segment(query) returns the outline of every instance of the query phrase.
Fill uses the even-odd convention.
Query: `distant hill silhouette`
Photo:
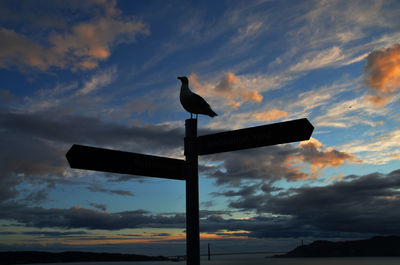
[[[300,246],[285,254],[273,256],[278,258],[295,257],[356,257],[379,256],[400,256],[400,236],[389,236],[387,237],[374,237],[370,239],[351,241],[338,242],[322,241],[316,241],[308,245]]]
[[[5,252],[0,252],[0,264],[23,264],[46,263],[71,262],[100,262],[133,261],[163,261],[170,260],[169,258],[161,256],[155,257],[140,255],[130,254],[108,253],[79,252],[74,251],[57,253],[48,252],[30,251],[9,251]]]

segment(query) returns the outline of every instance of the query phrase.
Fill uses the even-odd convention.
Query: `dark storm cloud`
[[[200,218],[206,218],[211,216],[220,215],[231,215],[231,211],[223,210],[200,210],[199,213]]]
[[[200,205],[205,208],[210,208],[214,205],[214,201],[203,201],[205,202],[201,202]]]
[[[386,175],[376,173],[368,175],[350,182],[340,182],[331,186],[314,188],[303,188],[296,190],[297,194],[286,198],[272,198],[266,206],[266,210],[277,212],[284,214],[289,212],[298,219],[313,225],[318,229],[329,231],[338,231],[347,232],[399,234],[400,230],[398,224],[400,220],[400,212],[398,211],[400,204],[400,170],[396,170]]]
[[[399,234],[400,213],[398,210],[400,206],[400,169],[387,174],[375,173],[359,177],[349,176],[343,181],[321,187],[305,187],[294,189],[273,196],[269,193],[263,195],[257,194],[244,195],[235,201],[231,201],[230,207],[243,210],[252,210],[261,214],[266,213],[288,217],[286,224],[288,229],[311,235],[329,233],[334,234],[347,233],[370,234]],[[271,236],[271,232],[267,229],[251,231],[254,236]]]
[[[280,237],[278,238],[293,237],[310,236],[313,232],[313,231],[304,227],[297,227],[292,221],[290,217],[283,216],[275,217],[267,217],[259,216],[243,219],[229,219],[216,215],[214,215],[200,221],[200,231],[206,233],[223,233],[230,234],[223,231],[236,232],[248,231],[249,232],[244,234],[249,237]]]
[[[126,237],[141,237],[144,235],[140,234],[118,234],[119,236]]]
[[[64,232],[50,231],[25,231],[27,232],[23,232],[20,234],[28,235],[39,236],[51,238],[56,237],[54,238],[69,236],[76,236],[87,235],[90,233],[83,231],[68,231]]]
[[[387,174],[375,173],[359,177],[351,176],[345,177],[343,181],[321,187],[302,187],[279,193],[274,196],[270,193],[256,194],[236,192],[235,195],[226,192],[229,198],[239,197],[236,201],[231,201],[230,206],[245,211],[255,211],[259,216],[242,219],[233,216],[234,211],[200,211],[200,231],[206,233],[249,232],[242,235],[258,238],[294,238],[299,237],[332,238],[344,237],[352,238],[379,235],[400,234],[400,214],[398,210],[400,206],[400,169]],[[81,207],[75,207],[68,209],[46,209],[39,207],[28,207],[11,203],[2,205],[0,209],[0,218],[17,221],[21,225],[28,227],[45,228],[78,228],[112,230],[118,230],[128,228],[185,228],[185,215],[180,213],[171,214],[153,214],[144,210],[128,211],[116,213],[86,209]]]
[[[48,194],[48,190],[46,189],[41,189],[41,190],[28,193],[24,200],[28,203],[32,203],[34,204],[44,202],[47,198]]]
[[[160,214],[155,215],[143,210],[130,211],[115,213],[86,209],[81,207],[75,207],[68,209],[47,209],[40,207],[27,207],[22,205],[12,204],[7,205],[3,204],[0,208],[0,218],[5,218],[17,221],[22,225],[27,227],[44,228],[66,228],[70,229],[77,228],[110,230],[118,230],[128,228],[179,228],[184,229],[186,220],[184,214],[170,214],[166,215]],[[201,232],[215,232],[225,230],[231,231],[246,230],[255,230],[270,226],[274,223],[278,223],[276,218],[268,218],[258,217],[247,220],[225,219],[219,214],[229,214],[229,212],[223,211],[201,211]],[[47,236],[55,236],[55,234],[38,232],[34,231],[31,234]]]
[[[63,158],[64,154],[63,150],[59,147],[53,146],[48,142],[42,139],[38,139],[29,137],[25,137],[15,134],[6,134],[6,128],[1,125],[2,129],[0,132],[0,149],[3,150],[0,154],[0,202],[16,196],[17,194],[16,186],[27,179],[37,180],[39,178],[47,177],[50,175],[63,176],[63,172],[66,164]],[[35,197],[40,200],[40,195]]]
[[[152,236],[165,237],[171,236],[171,234],[167,233],[159,233],[157,234],[152,234]]]
[[[65,154],[73,143],[77,143],[117,149],[132,149],[126,151],[143,152],[150,150],[161,153],[176,148],[183,148],[183,129],[170,127],[166,125],[138,125],[126,126],[114,123],[105,123],[97,118],[81,116],[60,115],[56,113],[24,113],[1,110],[0,115],[0,148],[4,151],[0,153],[0,201],[4,201],[17,195],[16,186],[23,181],[41,181],[51,185],[62,182],[69,167],[65,158]],[[113,191],[117,194],[132,195],[122,191]]]
[[[279,179],[284,176],[287,176],[291,173],[285,169],[282,164],[285,158],[294,151],[292,147],[287,145],[276,146],[232,152],[209,156],[208,158],[217,161],[223,161],[222,165],[214,168],[207,168],[203,173],[211,177],[216,179],[216,184],[221,185],[228,184],[236,186],[240,186],[243,180],[266,180],[270,181],[275,179]]]
[[[12,204],[7,204],[3,203],[0,207],[0,218],[5,219],[14,220],[27,227],[45,228],[46,227],[51,228],[55,227],[60,228],[82,228],[93,229],[116,230],[127,228],[150,227],[178,227],[183,228],[185,225],[185,217],[182,213],[171,216],[157,215],[151,215],[149,212],[141,210],[115,213],[110,213],[78,207],[74,207],[67,209],[56,209],[58,208],[47,209],[40,207],[27,207],[22,205]]]
[[[18,233],[16,232],[6,231],[2,231],[1,230],[0,235],[14,235]]]
[[[90,205],[91,206],[97,209],[104,211],[106,211],[107,207],[107,205],[103,204],[95,203],[91,202]]]
[[[97,185],[94,186],[91,186],[86,188],[92,192],[102,192],[112,194],[128,196],[136,196],[133,193],[127,190],[122,190],[108,189],[101,187]]]
[[[239,196],[245,196],[250,195],[255,193],[256,191],[257,186],[255,185],[251,186],[248,186],[244,187],[237,191],[229,190],[230,191],[220,192],[215,192],[211,193],[211,195],[220,196],[232,197]]]
[[[97,118],[83,116],[59,115],[52,113],[16,113],[4,111],[0,113],[0,123],[4,131],[10,134],[28,136],[46,140],[67,143],[82,143],[104,145],[118,145],[131,142],[135,143],[144,142],[142,146],[157,147],[160,149],[164,147],[175,147],[183,144],[183,129],[179,128],[172,128],[166,125],[161,125],[127,126],[114,123],[106,123]]]
[[[0,104],[8,103],[15,99],[17,97],[13,94],[8,90],[4,90],[0,89]]]

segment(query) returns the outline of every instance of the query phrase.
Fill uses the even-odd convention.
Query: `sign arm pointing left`
[[[67,159],[71,168],[90,170],[105,172],[155,177],[180,180],[185,180],[184,169],[185,161],[183,160],[157,156],[134,153],[100,148],[74,144],[66,154]]]

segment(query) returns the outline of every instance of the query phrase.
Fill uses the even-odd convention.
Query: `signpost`
[[[197,137],[197,119],[187,119],[185,123],[185,131],[184,148],[185,160],[175,159],[120,151],[77,145],[73,145],[66,155],[71,168],[91,170],[115,173],[139,175],[180,180],[186,180],[186,230],[187,252],[187,265],[200,265],[199,212],[198,173],[198,155],[204,155],[225,152],[292,142],[310,139],[314,126],[306,119],[301,119],[284,122],[201,136]]]

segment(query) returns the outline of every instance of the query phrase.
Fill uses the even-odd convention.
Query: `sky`
[[[303,118],[307,118],[315,128],[310,140],[301,142],[203,156],[199,157],[199,182],[201,250],[205,254],[208,242],[214,252],[261,251],[287,251],[303,242],[309,243],[315,240],[346,240],[400,234],[400,36],[400,2],[395,0],[325,1],[121,1],[92,0],[84,1],[0,1],[0,250],[41,250],[54,251],[75,250],[121,252],[155,255],[181,255],[185,253],[185,181],[71,169],[64,155],[73,144],[78,144],[183,159],[184,123],[190,116],[179,103],[180,82],[177,76],[188,76],[190,88],[208,101],[218,116],[213,118],[200,115],[198,125],[200,135]]]

